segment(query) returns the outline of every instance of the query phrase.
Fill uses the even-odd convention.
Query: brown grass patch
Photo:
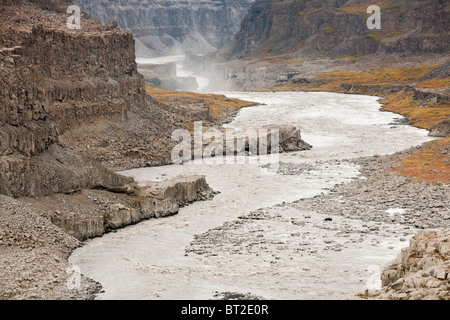
[[[275,63],[291,64],[294,63],[301,63],[305,61],[305,59],[299,59],[291,58],[287,55],[279,55],[275,56],[265,56],[260,58],[256,58],[260,61]]]
[[[429,130],[433,126],[450,117],[450,107],[445,104],[427,104],[427,102],[415,100],[412,92],[401,91],[396,93],[392,93],[388,95],[380,101],[383,105],[382,110],[394,112],[402,115],[411,120],[411,124],[417,127]]]
[[[175,103],[173,102],[184,104],[201,104],[209,108],[210,115],[219,119],[225,119],[229,116],[230,112],[237,111],[242,108],[258,105],[258,103],[240,100],[233,98],[229,98],[223,95],[215,94],[203,94],[191,92],[173,91],[154,87],[146,86],[146,92],[160,102],[165,103]]]
[[[414,84],[415,87],[426,88],[434,89],[446,87],[450,87],[450,77],[442,79],[434,79]]]
[[[361,85],[381,85],[404,84],[411,83],[418,80],[421,77],[438,67],[438,65],[429,66],[423,65],[421,66],[417,66],[406,68],[390,68],[384,69],[372,68],[362,72],[335,72],[322,74],[318,75],[319,78],[324,79],[338,80],[342,83],[349,83]]]
[[[409,178],[413,182],[420,182],[435,183],[437,182],[450,183],[450,156],[442,152],[444,148],[448,148],[450,144],[450,137],[426,143],[420,151],[408,157],[402,158],[400,166],[394,169],[394,171],[401,175]]]

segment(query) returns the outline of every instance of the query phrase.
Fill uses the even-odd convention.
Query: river
[[[387,232],[361,235],[359,231],[365,223],[359,220],[333,217],[333,227],[323,226],[326,216],[300,210],[283,204],[324,193],[337,184],[364,178],[360,176],[359,167],[348,160],[356,157],[391,154],[430,140],[427,131],[394,123],[401,117],[392,113],[379,111],[380,107],[377,97],[328,93],[292,92],[219,92],[229,97],[258,102],[263,105],[243,109],[227,127],[234,128],[257,128],[272,124],[291,124],[302,130],[302,138],[313,146],[312,150],[279,155],[280,170],[271,170],[256,164],[189,164],[129,170],[121,173],[141,181],[160,181],[180,175],[204,174],[210,186],[220,192],[213,200],[198,202],[183,208],[173,217],[149,220],[88,241],[70,256],[70,262],[79,267],[84,275],[101,283],[104,289],[97,299],[213,299],[216,293],[229,292],[248,293],[269,299],[341,299],[349,294],[363,291],[387,262],[391,261],[405,245],[398,235],[404,235],[404,226],[392,224],[380,224],[376,227]],[[245,217],[254,212],[272,217],[243,224],[238,217]],[[328,238],[341,246],[332,250],[325,249]],[[355,230],[342,238],[336,236],[338,231],[345,228]],[[290,168],[299,168],[294,174]]]

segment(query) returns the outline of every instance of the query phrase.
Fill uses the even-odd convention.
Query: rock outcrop
[[[386,267],[382,274],[382,281],[383,289],[374,296],[380,299],[384,299],[405,300],[409,299],[416,300],[450,300],[450,229],[433,231],[433,230],[422,231],[410,240],[410,246],[402,251],[395,260]]]
[[[173,63],[159,64],[139,64],[138,67],[139,72],[143,75],[146,82],[148,84],[151,86],[157,87],[168,90],[174,90],[195,91],[198,89],[199,85],[195,77],[181,77],[177,76],[176,67],[176,63],[172,62]]]
[[[439,137],[449,137],[450,135],[450,119],[446,119],[431,128],[429,134],[430,136]]]
[[[39,196],[62,192],[69,192],[102,185],[109,188],[119,186],[130,181],[101,167],[116,168],[120,165],[121,169],[154,164],[170,163],[170,134],[174,129],[177,116],[172,114],[167,106],[163,106],[146,95],[144,77],[138,73],[135,56],[133,35],[112,25],[102,25],[99,21],[84,17],[81,22],[82,30],[68,30],[66,11],[69,1],[5,1],[0,7],[0,84],[0,193],[12,196]]]
[[[125,1],[121,0],[77,0],[76,2],[93,17],[99,19],[106,24],[116,21],[120,27],[133,33],[136,38],[137,57],[155,56],[182,53],[186,50],[191,50],[197,53],[205,53],[214,51],[231,40],[240,27],[241,22],[254,0],[199,0],[181,1],[167,0],[145,1],[129,0]]]
[[[273,63],[269,61],[261,61],[257,59],[248,60],[244,59],[219,63],[215,62],[216,57],[212,54],[211,56],[206,56],[202,63],[196,64],[201,66],[197,72],[206,76],[212,76],[207,89],[212,90],[251,91],[273,87],[279,85],[286,84],[290,81],[303,82],[313,81],[317,74],[326,72],[332,69],[350,65],[351,61],[344,59],[309,60],[293,63]],[[196,68],[191,65],[191,68],[195,70]]]
[[[304,141],[301,136],[301,131],[292,125],[273,125],[260,128],[267,131],[267,135],[262,138],[257,130],[247,130],[234,132],[230,137],[225,134],[226,141],[224,144],[224,155],[229,154],[228,146],[235,146],[231,148],[237,154],[242,154],[249,153],[253,155],[260,154],[271,154],[275,152],[272,150],[273,138],[276,136],[278,147],[277,153],[311,150],[312,146]]]
[[[203,158],[209,158],[219,156],[250,156],[265,155],[309,150],[313,147],[302,139],[300,130],[291,125],[271,125],[256,129],[249,128],[244,130],[224,129],[211,131],[211,127],[206,127],[194,130],[194,134],[191,138],[190,143],[186,141],[181,141],[179,147],[184,149],[188,145],[192,151],[190,157],[183,154],[183,158],[177,161],[180,162]],[[200,138],[199,135],[203,132],[201,144],[198,142]],[[278,150],[274,151],[272,148],[278,145]],[[196,153],[201,151],[201,155]]]

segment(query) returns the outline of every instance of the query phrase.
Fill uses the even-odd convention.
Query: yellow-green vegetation
[[[403,176],[409,177],[412,182],[423,182],[434,183],[439,182],[450,183],[450,156],[442,150],[450,145],[450,138],[445,138],[443,139],[426,143],[420,151],[410,156],[402,158],[399,167],[395,168],[394,171]]]
[[[380,32],[372,32],[370,33],[365,37],[370,38],[371,38],[379,42],[380,41],[382,40],[383,36]]]
[[[329,79],[338,83],[348,83],[362,85],[384,85],[405,84],[414,82],[437,67],[438,65],[429,66],[423,65],[421,66],[417,66],[405,68],[388,68],[384,69],[374,68],[368,69],[363,72],[334,72],[317,75],[321,79]]]
[[[146,92],[160,102],[165,103],[170,103],[174,102],[188,104],[201,104],[208,107],[210,115],[218,119],[226,119],[230,114],[230,112],[236,111],[242,108],[257,105],[257,103],[253,102],[245,101],[233,98],[229,98],[223,95],[213,94],[204,94],[189,92],[174,91],[148,86],[146,88]]]
[[[393,31],[391,32],[385,33],[384,36],[386,38],[394,37],[399,35],[403,33],[400,31]]]
[[[369,15],[371,14],[367,14],[367,9],[369,6],[369,4],[363,2],[363,3],[348,5],[343,6],[336,9],[337,11],[356,14],[363,15]],[[395,1],[380,1],[378,2],[373,3],[370,5],[376,5],[381,8],[379,9],[382,11],[397,9],[398,9],[402,8],[400,4],[395,3]]]
[[[440,79],[434,79],[426,81],[421,82],[414,84],[415,87],[424,88],[434,89],[446,87],[450,87],[450,77],[446,77],[448,78]]]
[[[317,81],[309,83],[296,84],[290,83],[274,87],[269,89],[271,91],[304,91],[302,90],[315,91],[348,92],[340,85],[345,84],[356,86],[380,85],[389,86],[387,85],[408,84],[417,83],[418,79],[437,67],[439,65],[425,66],[417,66],[405,68],[385,68],[387,69],[371,68],[361,72],[343,72],[339,71],[321,74],[316,75]],[[447,83],[448,85],[448,78],[443,80],[419,82],[417,85],[423,87],[430,86],[440,87]],[[357,93],[365,93],[363,90]],[[379,94],[383,94],[382,90]]]
[[[303,59],[300,59],[290,58],[288,55],[284,54],[285,55],[270,56],[266,56],[259,58],[254,58],[252,59],[257,59],[260,61],[275,63],[291,64],[294,63],[301,63],[307,60]]]

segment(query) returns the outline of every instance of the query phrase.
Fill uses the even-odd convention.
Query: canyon
[[[122,169],[171,163],[170,151],[175,144],[171,139],[172,130],[183,127],[182,122],[201,113],[203,118],[195,118],[211,125],[222,120],[201,111],[205,107],[197,104],[190,113],[177,106],[161,103],[146,94],[144,78],[137,70],[134,38],[132,34],[117,28],[116,24],[104,24],[83,15],[81,30],[67,28],[65,11],[70,1],[13,1],[1,0],[0,5],[1,24],[0,53],[1,82],[0,99],[0,183],[2,224],[0,230],[1,266],[0,278],[3,284],[0,295],[4,299],[66,298],[83,299],[93,296],[99,287],[89,279],[85,279],[85,290],[73,293],[67,286],[68,255],[84,241],[147,219],[165,217],[177,214],[180,208],[196,201],[211,199],[216,193],[207,183],[204,176],[196,175],[175,177],[167,182],[137,184],[134,179],[116,173],[117,169]],[[41,254],[29,256],[29,252],[37,245],[42,247]],[[41,259],[47,254],[55,258],[50,261]],[[232,111],[225,109],[225,119]],[[34,232],[29,228],[34,220]],[[292,138],[301,140],[299,134]]]
[[[334,299],[360,290],[368,262],[381,267],[382,291],[359,294],[357,299],[449,299],[448,125],[449,70],[448,51],[448,3],[441,0],[381,2],[383,31],[368,31],[365,27],[367,1],[276,1],[272,0],[240,1],[74,1],[83,7],[81,30],[67,29],[67,7],[73,3],[67,0],[0,0],[0,299],[89,299],[113,297],[122,290],[113,275],[122,274],[140,290],[129,289],[139,298],[183,298],[183,293],[206,299],[231,296],[246,297],[243,290],[253,288],[250,297],[273,298],[318,298],[317,290]],[[171,152],[176,144],[171,135],[177,128],[191,133],[195,121],[202,121],[205,130],[276,128],[281,132],[281,163],[253,167],[172,165]],[[147,88],[150,57],[169,53],[186,53],[184,65],[169,65],[168,73],[181,70],[197,78],[211,78],[203,94]],[[73,266],[82,266],[81,282],[75,291],[68,284]],[[150,256],[139,257],[142,239],[153,245]],[[348,267],[351,256],[368,255],[367,259]],[[263,278],[278,269],[269,288]],[[223,285],[217,276],[227,277],[233,285]],[[338,270],[323,268],[334,263],[343,267]],[[252,153],[246,141],[241,153]],[[409,238],[410,246],[395,257]],[[123,264],[106,262],[122,257]],[[306,282],[298,282],[298,270]],[[239,272],[226,274],[227,267]],[[112,244],[114,249],[98,252]],[[321,273],[325,280],[316,282]]]

